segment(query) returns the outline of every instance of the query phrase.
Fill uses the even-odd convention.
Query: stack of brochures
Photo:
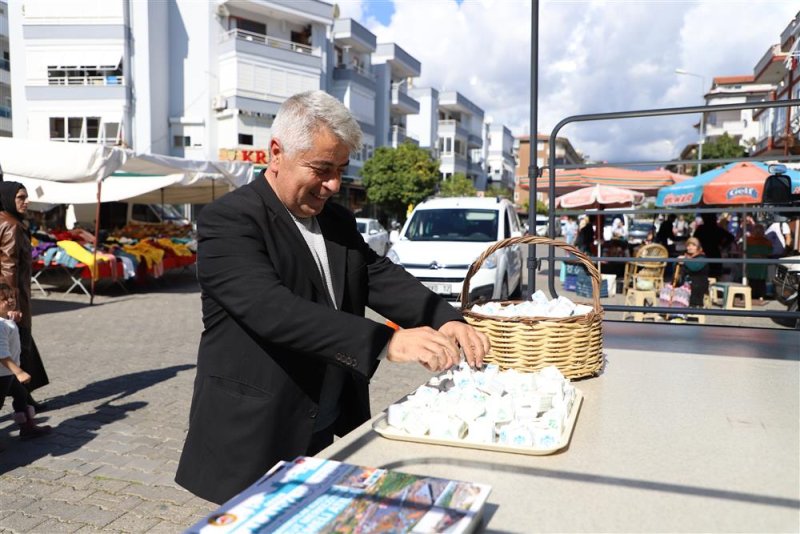
[[[462,533],[474,531],[480,523],[483,508],[491,489],[489,485],[413,475],[384,469],[357,466],[330,460],[310,457],[300,457],[292,462],[280,462],[263,477],[206,518],[189,529],[189,533],[264,532],[295,533],[361,532],[382,533]]]

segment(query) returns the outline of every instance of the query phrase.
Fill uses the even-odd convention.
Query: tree
[[[476,190],[471,180],[463,173],[455,173],[450,178],[446,179],[440,184],[439,195],[445,197],[474,196],[476,195]]]
[[[487,189],[485,193],[485,197],[498,197],[502,198],[511,199],[512,197],[512,192],[508,189],[500,184],[491,184]]]
[[[703,146],[703,159],[734,159],[743,157],[747,155],[745,150],[734,137],[731,137],[726,131],[720,136],[705,142]],[[703,164],[701,167],[701,173],[715,168],[720,164]]]
[[[404,220],[408,204],[416,204],[433,194],[439,179],[439,162],[431,158],[427,151],[410,142],[406,142],[395,148],[382,146],[375,150],[372,157],[364,163],[361,173],[369,201],[380,205],[399,220]]]

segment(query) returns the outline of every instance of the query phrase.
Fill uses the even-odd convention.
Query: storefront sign
[[[223,148],[219,150],[219,160],[224,161],[241,161],[256,164],[266,165],[268,162],[268,153],[266,150],[256,149],[227,149]]]
[[[663,200],[663,205],[666,206],[683,205],[692,203],[693,198],[693,193],[677,194],[670,193],[666,195]]]

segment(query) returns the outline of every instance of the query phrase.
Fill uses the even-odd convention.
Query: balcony
[[[119,86],[124,85],[124,78],[121,76],[113,76],[52,76],[47,78],[48,85],[53,86]]]
[[[407,141],[419,146],[419,141],[414,137],[409,135],[404,127],[399,125],[392,125],[388,137],[388,142],[392,147],[396,147]]]
[[[420,105],[418,101],[407,94],[405,82],[392,84],[391,95],[391,110],[393,114],[407,115],[412,114],[418,114],[420,109]]]
[[[466,157],[456,153],[451,152],[449,153],[440,153],[440,172],[453,173],[460,172],[466,174],[467,170],[467,159]]]
[[[337,45],[350,46],[355,50],[372,53],[376,48],[376,36],[359,23],[351,19],[335,19],[333,26],[333,37]]]
[[[472,149],[473,148],[481,148],[483,145],[483,141],[481,137],[470,133],[468,136],[468,148]]]
[[[231,52],[240,52],[306,66],[321,68],[321,53],[319,49],[303,44],[239,29],[234,29],[221,34],[219,51],[220,55]]]
[[[786,53],[781,52],[780,45],[777,44],[770,47],[756,65],[754,69],[755,83],[770,83],[774,84],[780,82],[784,78],[786,71],[784,63],[787,57]]]
[[[421,66],[420,62],[395,43],[383,43],[377,45],[375,53],[373,55],[373,64],[388,63],[391,69],[392,78],[396,79],[414,77],[418,77],[421,72]]]
[[[459,121],[451,119],[438,120],[438,133],[440,137],[449,136],[466,140],[470,134]]]
[[[349,65],[339,64],[334,68],[333,75],[333,80],[338,80],[351,81],[357,83],[363,87],[367,88],[374,93],[376,89],[376,78],[374,74],[364,67],[357,65]]]
[[[10,61],[6,59],[2,58],[0,58],[0,70],[10,71]]]

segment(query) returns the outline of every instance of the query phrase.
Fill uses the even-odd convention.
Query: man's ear
[[[282,161],[283,152],[282,147],[279,140],[274,138],[270,140],[269,151],[270,158],[269,161],[269,170],[273,172],[277,171]]]

